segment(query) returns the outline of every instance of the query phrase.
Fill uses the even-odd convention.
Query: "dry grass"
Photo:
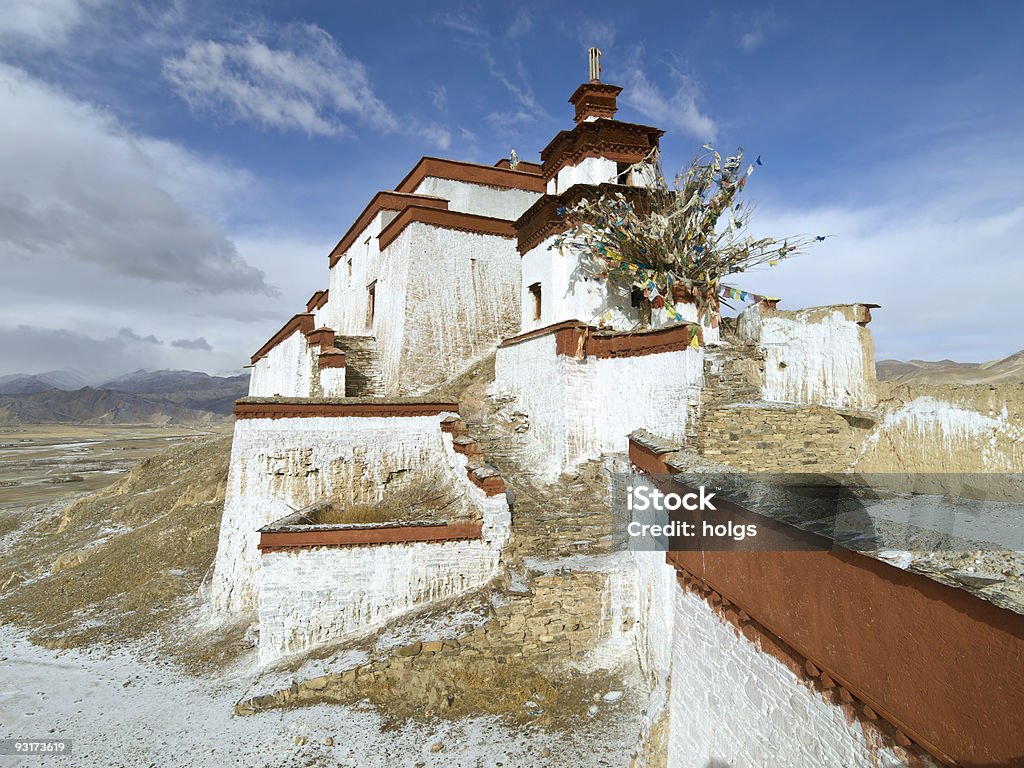
[[[198,588],[214,559],[223,504],[230,447],[230,437],[191,443],[138,463],[127,475],[103,490],[71,502],[62,511],[33,521],[4,557],[0,580],[0,618],[30,630],[32,640],[50,648],[78,647],[93,644],[116,645],[155,634],[169,648],[179,647],[181,621],[196,606]],[[221,650],[192,648],[182,649],[182,656],[218,662],[231,653]],[[238,631],[229,643],[238,644]]]
[[[430,480],[418,480],[395,488],[387,488],[381,501],[373,504],[349,504],[335,503],[317,512],[312,520],[316,524],[340,524],[398,522],[427,519],[450,519],[467,516],[468,510],[454,489]]]

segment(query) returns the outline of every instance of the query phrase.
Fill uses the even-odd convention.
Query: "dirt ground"
[[[144,679],[151,669],[174,677],[174,686],[189,688],[189,679],[218,689],[219,708],[230,695],[236,703],[267,684],[253,686],[264,672],[255,666],[250,616],[229,627],[206,624],[201,590],[215,555],[230,452],[230,436],[93,427],[71,435],[45,432],[0,435],[0,476],[25,495],[0,508],[0,622],[47,653],[78,655],[114,659],[129,654]],[[336,711],[339,724],[370,710],[379,718],[379,743],[401,761],[408,755],[394,751],[405,732],[474,728],[482,721],[513,729],[490,749],[483,738],[472,761],[439,762],[445,765],[492,765],[511,749],[530,751],[543,742],[551,745],[536,764],[621,765],[633,742],[641,700],[620,668],[582,672],[484,656],[437,658],[434,664],[407,670],[378,637],[362,643],[368,658],[380,659],[358,686],[336,685],[316,698],[241,719],[259,721],[314,717],[327,707]],[[493,363],[489,360],[468,371],[458,390],[469,409],[480,408]],[[90,727],[82,709],[66,712],[55,723],[80,730],[83,739],[95,740],[103,726]],[[467,606],[459,603],[435,616],[441,626],[458,626]],[[558,737],[573,743],[573,762],[559,762]],[[298,669],[321,651],[293,660],[288,679],[307,679]],[[422,633],[422,619],[414,618],[391,631]],[[601,698],[610,691],[626,689],[626,698],[611,705]],[[601,758],[581,760],[590,744],[600,744]],[[33,661],[26,667],[6,671],[34,680]],[[73,475],[89,479],[51,484],[48,478]],[[69,707],[80,701],[81,691],[68,689]],[[363,651],[352,647],[333,649],[340,654]],[[197,765],[222,764],[191,756]],[[26,713],[36,719],[45,706]],[[83,495],[78,489],[90,486],[98,489]],[[324,672],[339,668],[323,661]],[[67,687],[54,679],[55,692]],[[106,755],[99,743],[93,755]],[[147,744],[139,754],[152,754]]]
[[[165,453],[144,458],[118,479],[94,493],[77,497],[62,506],[59,502],[32,506],[20,514],[7,513],[19,530],[5,537],[0,568],[0,619],[29,630],[32,641],[49,648],[69,648],[95,645],[118,647],[145,637],[156,641],[161,653],[171,652],[189,667],[200,669],[206,664],[223,662],[223,636],[212,646],[182,640],[193,633],[179,632],[182,621],[194,623],[199,588],[211,566],[216,549],[230,450],[229,436],[190,437]],[[144,449],[123,433],[117,436],[133,453]],[[171,435],[143,439],[168,441]]]

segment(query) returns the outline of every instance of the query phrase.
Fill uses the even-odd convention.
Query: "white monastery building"
[[[671,322],[656,312],[649,330],[636,331],[638,316],[599,279],[587,278],[575,255],[551,246],[565,227],[561,213],[584,197],[620,191],[628,198],[650,183],[663,130],[616,119],[619,87],[600,82],[594,69],[572,95],[574,125],[555,135],[534,164],[514,157],[489,165],[422,157],[393,190],[378,191],[330,252],[326,284],[253,355],[249,396],[238,402],[226,499],[211,589],[212,608],[219,616],[254,615],[259,625],[259,658],[266,663],[320,644],[364,636],[403,614],[483,588],[501,575],[516,511],[500,474],[474,444],[447,385],[495,354],[495,379],[489,393],[527,415],[538,478],[549,478],[601,457],[627,468],[639,449],[630,436],[642,430],[674,445],[691,445],[710,376],[728,377],[728,348],[719,337],[718,318],[701,326],[695,306],[680,306],[683,322]],[[828,744],[779,746],[779,764],[796,764],[784,749],[812,749],[845,765],[889,764],[888,746],[865,745],[861,730],[791,677],[791,672],[720,621],[704,600],[683,589],[661,553],[621,553],[628,566],[616,566],[606,602],[635,621],[628,633],[656,690],[650,712],[652,732],[668,722],[668,765],[748,764],[749,756],[780,737],[749,684],[731,699],[716,688],[715,666],[759,678],[782,722],[798,722],[800,733],[825,732]],[[869,305],[854,304],[793,313],[764,302],[745,311],[734,326],[743,344],[761,349],[762,371],[752,396],[769,421],[787,408],[842,409],[850,420],[876,406]],[[696,694],[738,717],[717,743],[700,734],[716,724],[694,721],[686,708]]]

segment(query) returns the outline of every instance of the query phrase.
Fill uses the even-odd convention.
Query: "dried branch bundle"
[[[574,250],[581,255],[580,264],[587,276],[607,279],[622,296],[649,302],[646,307],[665,308],[671,319],[682,320],[674,305],[678,301],[696,302],[701,319],[708,324],[717,315],[723,278],[765,264],[772,265],[792,255],[811,242],[809,237],[753,238],[746,227],[752,209],[739,197],[755,166],[751,165],[741,177],[742,149],[724,159],[708,144],[703,154],[694,160],[685,174],[679,174],[671,184],[666,181],[655,151],[630,170],[645,177],[646,188],[631,188],[629,196],[620,191],[584,199],[561,212],[568,226],[552,247]]]

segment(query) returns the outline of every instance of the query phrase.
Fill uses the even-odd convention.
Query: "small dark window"
[[[622,185],[629,185],[631,182],[631,163],[617,162],[617,174],[616,183]]]
[[[367,288],[367,328],[371,328],[373,324],[375,308],[375,297],[376,281],[372,281]]]
[[[529,286],[528,290],[532,298],[533,312],[533,320],[540,320],[542,312],[542,297],[541,284],[538,282]]]

